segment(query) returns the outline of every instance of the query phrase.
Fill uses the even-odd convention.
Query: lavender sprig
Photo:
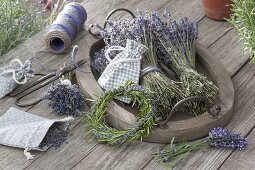
[[[223,147],[229,148],[232,149],[238,148],[240,150],[244,150],[247,145],[248,144],[246,140],[238,134],[236,133],[232,133],[227,129],[220,127],[219,127],[212,129],[209,133],[209,138],[208,136],[207,142],[209,142],[211,146],[218,148]]]
[[[248,143],[246,139],[240,136],[240,134],[230,132],[227,128],[218,127],[209,131],[209,135],[207,138],[203,139],[193,142],[183,142],[175,144],[174,143],[174,138],[168,146],[161,151],[157,152],[156,158],[158,162],[171,167],[173,166],[193,151],[197,150],[202,148],[212,146],[210,147],[221,148],[236,149],[243,150],[247,147]]]

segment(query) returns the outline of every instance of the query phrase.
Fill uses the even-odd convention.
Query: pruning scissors
[[[30,103],[21,103],[20,100],[31,93],[44,87],[51,83],[55,82],[54,81],[59,79],[64,75],[69,73],[86,63],[86,60],[79,60],[77,63],[68,65],[54,72],[52,72],[40,78],[23,89],[15,93],[15,92],[10,94],[11,98],[12,97],[19,95],[20,95],[16,100],[16,105],[21,107],[25,107],[35,105],[43,100],[41,99],[43,98],[37,99],[37,100]]]

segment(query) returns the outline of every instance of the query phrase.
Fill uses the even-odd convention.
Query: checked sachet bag
[[[31,63],[28,59],[23,65],[22,62],[20,60],[16,59],[15,59],[11,61],[9,65],[5,66],[0,68],[0,99],[2,98],[11,92],[12,92],[15,87],[20,84],[24,84],[27,82],[27,78],[32,77],[34,76],[34,72],[31,67]]]
[[[140,71],[140,67],[142,56],[142,55],[147,49],[147,47],[140,43],[129,39],[127,39],[126,46],[126,48],[125,48],[118,46],[112,46],[105,52],[105,56],[110,63],[107,66],[98,80],[98,84],[107,92],[114,89],[118,88],[119,86],[123,86],[129,80],[137,84],[139,83]],[[117,50],[123,50],[123,51],[116,55],[113,60],[111,60],[108,54],[110,51],[114,51]],[[130,103],[130,99],[126,97],[117,98],[126,103]]]

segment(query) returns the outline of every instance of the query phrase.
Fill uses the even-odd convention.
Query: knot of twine
[[[27,82],[27,78],[30,77],[34,77],[35,74],[31,67],[31,63],[28,59],[23,65],[22,63],[19,59],[15,59],[11,61],[9,67],[7,68],[10,68],[6,70],[0,75],[9,76],[11,74],[14,81],[18,84],[25,84]],[[21,81],[22,80],[24,81]]]
[[[108,73],[114,71],[114,69],[111,69],[115,66],[121,63],[131,63],[140,61],[142,57],[141,56],[140,54],[139,57],[135,58],[131,58],[133,57],[131,55],[135,53],[131,52],[136,49],[129,48],[132,46],[127,46],[126,48],[119,46],[112,46],[110,47],[106,50],[105,55],[106,58],[109,62],[108,66],[106,67],[105,72]],[[127,55],[131,57],[128,57],[112,60],[109,55],[109,53],[112,51],[123,51],[123,53],[126,53],[130,55]]]

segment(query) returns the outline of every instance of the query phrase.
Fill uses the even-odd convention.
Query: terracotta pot
[[[229,18],[231,13],[231,0],[203,0],[203,2],[205,13],[208,17],[217,20],[225,20],[225,18]]]

